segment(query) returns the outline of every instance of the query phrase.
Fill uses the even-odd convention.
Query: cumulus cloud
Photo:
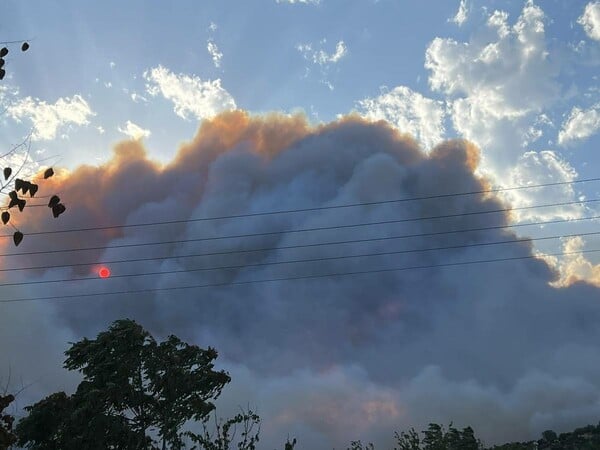
[[[174,110],[177,115],[186,119],[193,117],[200,120],[212,117],[222,111],[236,109],[234,98],[221,86],[221,79],[204,81],[195,75],[177,74],[160,65],[145,72],[143,76],[146,81],[146,91],[153,97],[160,95],[174,103]]]
[[[135,92],[132,92],[130,95],[131,100],[136,103],[141,103],[139,102],[147,103],[148,101],[148,99],[142,95],[139,94]]]
[[[600,410],[600,289],[582,282],[556,289],[557,272],[546,262],[534,257],[531,241],[491,246],[480,244],[516,239],[505,213],[471,214],[441,220],[422,217],[500,209],[505,204],[495,195],[485,194],[379,204],[375,201],[487,189],[487,182],[475,175],[480,155],[474,144],[461,140],[442,142],[426,153],[409,137],[382,122],[373,123],[355,116],[311,128],[302,116],[254,116],[235,110],[204,121],[194,139],[182,146],[173,160],[163,166],[148,159],[141,141],[119,143],[108,163],[59,173],[48,181],[48,191],[60,192],[70,208],[61,218],[61,228],[140,223],[358,203],[364,206],[289,214],[273,214],[137,228],[113,228],[86,234],[55,234],[50,241],[26,234],[57,227],[45,211],[32,210],[22,227],[26,237],[19,249],[23,253],[53,248],[100,247],[84,252],[19,256],[18,261],[1,260],[3,283],[92,276],[94,268],[75,264],[157,257],[148,261],[110,263],[113,279],[0,287],[2,299],[103,292],[107,295],[66,301],[4,304],[3,309],[31,305],[28,326],[50,342],[29,339],[4,349],[1,364],[25,354],[36,363],[36,374],[53,363],[47,349],[100,331],[116,318],[133,317],[158,337],[172,333],[203,346],[214,346],[234,379],[231,398],[224,395],[224,409],[250,401],[264,418],[265,447],[277,448],[288,433],[299,436],[304,447],[319,450],[344,447],[356,437],[390,447],[394,429],[425,426],[429,420],[474,426],[486,443],[536,437],[547,428],[562,430],[597,420]],[[426,266],[418,270],[405,270],[185,290],[173,287],[411,267]],[[564,171],[558,156],[544,153],[529,156],[523,166],[542,164]],[[1,314],[0,333],[18,337],[23,321]],[[502,258],[524,259],[446,268],[440,264]],[[60,264],[70,266],[18,273],[5,268]],[[394,219],[404,222],[347,228],[353,224]],[[65,384],[56,376],[43,385],[49,392]],[[119,248],[115,245],[171,241],[162,245]],[[145,289],[140,295],[109,295],[111,291]],[[115,275],[171,271],[164,274],[119,278]],[[330,226],[339,228],[308,232],[296,230]],[[387,254],[338,259],[330,257],[383,253]],[[447,233],[474,227],[480,231]],[[376,239],[342,244],[332,242]]]
[[[224,53],[220,52],[218,47],[212,39],[209,39],[207,43],[207,50],[211,57],[216,68],[220,67],[223,54]]]
[[[144,138],[149,137],[151,133],[149,129],[145,129],[134,123],[129,120],[127,120],[126,124],[122,127],[118,127],[118,131],[128,136],[132,139],[137,140]]]
[[[584,13],[579,17],[578,22],[584,29],[587,35],[592,39],[596,40],[600,40],[600,1],[595,1],[587,4],[585,8]]]
[[[347,47],[343,40],[337,42],[334,52],[328,52],[321,48],[317,50],[315,49],[313,44],[300,44],[297,46],[297,50],[302,53],[305,59],[317,65],[324,66],[337,63],[348,53]],[[325,39],[320,42],[320,47],[327,43]]]
[[[33,124],[33,132],[32,136],[34,140],[50,140],[56,138],[58,131],[73,125],[81,126],[89,124],[89,118],[95,115],[86,100],[79,95],[75,95],[72,97],[59,98],[55,103],[51,104],[37,98],[28,97],[17,100],[7,108],[7,114],[14,119],[18,121],[27,120]]]
[[[458,26],[462,26],[466,21],[468,17],[468,9],[467,0],[460,0],[459,8],[458,9],[457,13],[453,17],[449,19],[449,23],[450,22],[456,23]]]
[[[530,151],[524,153],[510,172],[508,180],[510,186],[521,186],[554,183],[565,183],[565,184],[547,187],[540,189],[506,191],[501,195],[508,200],[513,207],[523,207],[553,203],[564,203],[572,201],[576,194],[572,184],[568,184],[578,177],[577,171],[570,165],[568,161],[553,151],[545,150],[540,152]],[[531,209],[520,211],[514,211],[515,220],[549,220],[561,218],[575,219],[582,216],[584,212],[582,205],[575,204],[548,208]]]
[[[550,263],[554,265],[560,274],[560,278],[553,283],[557,286],[568,286],[579,281],[585,280],[600,287],[600,265],[594,263],[589,260],[584,252],[586,247],[585,237],[580,236],[563,239],[563,250],[565,254],[562,258],[549,258]]]
[[[445,133],[444,124],[445,113],[443,102],[427,98],[405,86],[398,86],[390,91],[381,93],[378,97],[364,99],[358,102],[359,112],[365,117],[371,120],[385,120],[397,127],[399,131],[413,135],[428,150],[441,141]]]
[[[555,106],[564,100],[563,88],[558,80],[562,62],[546,34],[547,17],[542,9],[532,1],[527,1],[517,18],[511,19],[506,11],[495,10],[487,13],[486,25],[472,34],[466,41],[437,37],[427,46],[425,67],[430,71],[429,84],[434,91],[445,96],[454,129],[463,137],[477,144],[483,151],[481,171],[491,177],[501,186],[510,185],[510,180],[521,179],[520,173],[526,168],[528,179],[563,179],[566,172],[551,161],[564,161],[559,165],[566,168],[564,158],[559,152],[542,153],[552,145],[549,141],[541,145],[541,139],[556,131],[550,117]],[[540,192],[519,192],[519,204],[531,204],[543,198]],[[546,196],[546,203],[555,198]],[[560,199],[568,201],[568,197],[561,195]]]
[[[323,47],[327,44],[327,39],[322,39],[317,45],[310,43],[297,45],[296,48],[303,56],[305,60],[309,62],[318,69],[321,75],[320,82],[326,85],[330,90],[334,90],[334,85],[329,79],[330,69],[349,53],[346,45],[343,40],[338,41],[335,47],[335,50],[331,52],[326,51]],[[306,77],[310,73],[310,69],[306,67]]]
[[[596,133],[600,128],[600,103],[586,110],[574,107],[566,120],[563,124],[558,136],[558,142],[562,145],[568,145],[575,142],[584,140]]]

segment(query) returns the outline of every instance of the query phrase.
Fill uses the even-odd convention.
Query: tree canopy
[[[213,402],[230,379],[226,372],[214,370],[214,361],[218,355],[213,348],[204,349],[185,343],[173,335],[160,344],[136,322],[127,319],[114,322],[109,329],[92,340],[86,338],[72,345],[66,352],[65,368],[79,371],[84,377],[74,394],[56,393],[27,408],[29,415],[17,424],[19,445],[38,450],[81,448],[110,448],[155,449],[158,442],[173,449],[183,448],[183,424],[189,420],[204,421],[214,409]]]

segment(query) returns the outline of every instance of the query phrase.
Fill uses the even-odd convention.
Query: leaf
[[[37,184],[31,183],[30,182],[29,187],[30,197],[34,197],[34,196],[37,192],[39,190],[39,186]]]
[[[58,204],[52,207],[52,211],[54,218],[58,218],[60,214],[64,213],[66,209],[66,208],[62,203],[58,203]]]
[[[21,47],[21,50],[24,52],[28,50],[30,46],[29,45],[27,42],[24,42]]]
[[[0,57],[2,57],[6,56],[9,52],[8,48],[6,47],[2,47],[4,48],[0,49]]]
[[[0,69],[0,79],[1,81],[4,77],[6,73],[4,69]]]
[[[25,181],[21,179],[17,178],[16,180],[15,178],[15,189],[16,191],[23,190],[23,193],[27,192],[24,189],[25,185]]]
[[[26,200],[22,199],[18,199],[17,204],[18,207],[21,213],[26,205]]]
[[[50,200],[48,204],[49,209],[50,208],[54,208],[53,207],[60,203],[60,199],[57,195],[53,195]]]
[[[1,219],[4,225],[6,225],[10,219],[10,213],[7,211],[6,211],[1,214]]]
[[[11,200],[9,203],[8,207],[9,209],[15,206],[19,203],[19,199],[17,194],[15,190],[11,191],[8,194]]]
[[[16,231],[13,235],[13,240],[15,244],[15,246],[18,246],[21,242],[22,241],[24,236],[22,235],[24,234],[19,231]]]
[[[6,167],[5,169],[4,167],[4,175],[6,181],[10,176],[12,173],[12,169],[10,167]]]
[[[47,169],[46,170],[44,173],[44,179],[46,179],[53,176],[54,174],[54,172],[52,168],[51,167]]]
[[[4,66],[5,62],[4,58],[0,58],[0,68],[2,68]]]

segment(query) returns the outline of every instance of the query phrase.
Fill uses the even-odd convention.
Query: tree
[[[0,450],[6,450],[18,440],[13,432],[13,427],[14,417],[7,413],[3,412],[15,398],[12,394],[0,395]]]
[[[430,423],[427,430],[422,432],[424,436],[422,441],[424,445],[423,450],[446,450],[445,439],[445,435],[443,427],[438,424],[434,423]]]
[[[395,437],[397,441],[397,445],[399,446],[399,450],[421,450],[419,434],[413,427],[407,432],[395,433]]]
[[[157,441],[150,436],[158,436],[163,448],[184,449],[182,426],[188,420],[204,421],[214,408],[212,401],[220,395],[222,389],[231,379],[225,371],[215,371],[213,361],[219,356],[213,348],[204,349],[184,343],[173,335],[159,345],[150,334],[134,321],[126,319],[114,322],[107,331],[100,333],[95,340],[84,339],[74,344],[66,352],[65,368],[81,372],[84,378],[73,395],[57,393],[27,408],[29,415],[17,423],[18,444],[37,450],[55,449],[99,448],[157,449]],[[51,413],[54,421],[49,430],[44,417]]]
[[[350,447],[346,449],[349,450],[374,450],[374,445],[371,443],[365,444],[363,445],[362,441],[358,440],[359,441],[351,441]]]
[[[231,450],[233,442],[238,450],[256,450],[256,446],[259,441],[260,425],[260,417],[248,408],[248,411],[242,411],[232,418],[225,421],[217,420],[215,414],[215,433],[210,433],[204,421],[202,434],[197,434],[190,432],[185,433],[196,443],[199,444],[201,449],[208,450]],[[242,428],[239,440],[235,442],[238,425]],[[288,441],[285,448],[291,450],[295,444],[295,438],[293,444]]]
[[[10,200],[7,206],[0,207],[1,212],[0,219],[4,225],[10,225],[14,228],[13,239],[15,246],[19,245],[23,239],[24,235],[15,225],[11,223],[11,214],[10,210],[16,206],[21,213],[26,206],[28,199],[18,195],[20,190],[23,195],[29,194],[30,199],[34,197],[39,189],[39,185],[30,181],[18,177],[24,168],[28,160],[31,141],[31,135],[29,135],[21,144],[14,146],[7,152],[0,156],[0,160],[4,160],[9,157],[14,155],[22,148],[26,148],[26,155],[19,167],[15,170],[8,165],[4,164],[3,173],[3,181],[0,181],[0,193],[8,196]],[[54,218],[58,217],[65,212],[66,208],[57,195],[52,195],[47,206],[51,209]],[[0,80],[4,79],[6,73],[5,68],[5,58],[9,53],[9,47],[3,46],[0,50]],[[43,175],[44,180],[54,175],[52,167],[46,169]],[[30,47],[28,42],[22,42],[21,47],[21,51],[27,51]],[[5,42],[0,44],[3,45],[13,44],[17,42]],[[12,185],[12,189],[6,194],[5,190]]]

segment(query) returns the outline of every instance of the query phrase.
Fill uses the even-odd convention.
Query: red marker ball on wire
[[[111,273],[109,268],[104,266],[98,270],[98,274],[100,278],[106,278],[110,277]]]

